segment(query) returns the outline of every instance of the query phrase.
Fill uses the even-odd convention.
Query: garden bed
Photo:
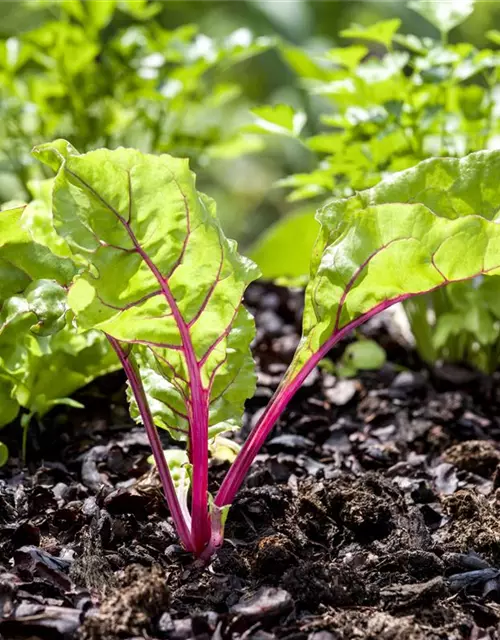
[[[14,456],[0,474],[0,633],[3,638],[81,638],[96,640],[123,638],[311,638],[315,640],[353,639],[500,638],[500,505],[496,490],[500,482],[500,433],[498,381],[454,365],[430,371],[378,321],[364,329],[385,347],[389,359],[383,369],[343,381],[320,369],[310,376],[273,432],[230,511],[224,546],[207,569],[200,566],[178,546],[155,472],[147,464],[149,449],[144,429],[127,424],[121,374],[112,375],[82,393],[88,409],[51,414],[45,421],[45,432],[33,428],[29,471],[22,471]],[[243,435],[248,432],[275,389],[298,342],[302,293],[257,284],[249,288],[246,302],[256,313],[258,331],[254,349],[259,373],[257,394],[248,404]],[[227,468],[223,463],[211,466],[213,489]],[[1,434],[14,452],[20,427]]]

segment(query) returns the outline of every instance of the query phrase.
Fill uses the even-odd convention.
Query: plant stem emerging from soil
[[[182,543],[186,550],[193,551],[191,540],[191,533],[182,511],[175,489],[169,468],[163,453],[163,449],[151,412],[142,383],[134,362],[116,339],[107,335],[108,340],[115,351],[123,367],[126,374],[138,406],[141,417],[146,430],[156,465],[174,524]]]
[[[335,331],[319,350],[312,355],[294,377],[291,377],[290,370],[285,376],[262,416],[249,435],[237,457],[226,475],[214,500],[214,504],[219,508],[231,505],[255,457],[260,450],[273,427],[295,394],[320,360],[322,360],[332,348],[352,330],[387,308],[412,296],[412,294],[407,294],[383,302],[342,328]]]

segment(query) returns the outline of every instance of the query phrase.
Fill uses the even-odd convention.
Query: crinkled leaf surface
[[[64,284],[70,281],[74,268],[69,260],[56,258],[46,246],[32,240],[23,223],[26,208],[22,206],[0,211],[0,426],[7,424],[17,416],[19,409],[19,402],[15,395],[20,388],[25,391],[24,383],[31,358],[39,352],[36,335],[43,336],[58,330],[64,323],[66,293],[56,280]]]
[[[392,176],[375,187],[346,199],[334,200],[317,213],[322,229],[312,257],[311,278],[306,294],[302,340],[288,376],[293,378],[304,363],[322,348],[327,348],[330,341],[391,304],[415,295],[433,290],[451,282],[466,280],[480,274],[491,275],[500,273],[500,227],[497,223],[500,207],[500,151],[474,153],[463,159],[433,159],[423,162],[411,169]]]
[[[38,279],[54,280],[62,284],[68,284],[71,280],[75,270],[73,264],[70,260],[54,255],[44,241],[39,238],[33,240],[27,229],[24,217],[26,213],[26,207],[15,207],[17,208],[0,211],[0,302],[13,295],[20,293],[31,283]],[[48,232],[44,235],[48,238]]]
[[[17,417],[19,410],[19,404],[13,396],[14,386],[14,382],[6,376],[0,376],[0,427],[7,425]]]
[[[89,331],[79,334],[74,327],[68,325],[54,335],[37,339],[41,353],[31,358],[22,389],[18,390],[17,396],[20,402],[33,413],[43,416],[49,409],[58,404],[73,404],[69,396],[96,378],[121,368],[117,358],[104,336],[99,331]]]
[[[23,228],[34,242],[44,246],[51,251],[54,256],[65,258],[71,258],[71,252],[65,242],[56,232],[54,228],[52,210],[52,197],[53,179],[45,179],[47,180],[32,181],[29,186],[34,199],[25,206],[21,219],[21,224]],[[61,263],[67,264],[66,260]]]
[[[25,206],[0,212],[0,266],[2,277],[0,290],[0,426],[10,423],[17,415],[21,405],[31,413],[42,415],[55,404],[68,401],[67,396],[96,377],[119,367],[117,358],[100,332],[77,333],[76,329],[66,325],[66,291],[63,285],[71,281],[76,268],[68,257],[69,250],[55,233],[49,203],[40,198]]]
[[[209,425],[231,424],[240,419],[244,400],[253,393],[255,381],[249,345],[254,333],[253,320],[241,304],[246,284],[259,275],[254,263],[238,255],[235,243],[225,238],[216,220],[214,202],[196,191],[194,178],[186,161],[166,156],[150,156],[131,149],[99,150],[80,155],[64,140],[36,148],[35,154],[58,171],[53,192],[54,221],[57,231],[67,242],[74,256],[87,264],[87,270],[77,276],[69,294],[69,303],[81,328],[98,329],[117,339],[138,362],[156,423],[171,430],[173,436],[186,437],[193,390],[197,385],[209,410]]]
[[[38,335],[32,331],[33,313],[29,308],[26,298],[17,296],[10,299],[3,305],[0,322],[0,426],[7,424],[15,418],[21,405],[32,414],[42,416],[55,405],[73,403],[69,398],[71,394],[97,377],[121,368],[115,354],[101,332],[89,331],[79,334],[74,327],[66,326],[51,335]]]

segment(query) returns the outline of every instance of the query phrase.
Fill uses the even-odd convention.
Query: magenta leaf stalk
[[[193,551],[190,530],[177,496],[169,468],[164,456],[162,446],[149,406],[140,376],[137,371],[135,364],[115,338],[107,335],[108,340],[115,351],[123,367],[137,403],[139,410],[150,444],[163,489],[172,518],[182,544],[189,551]]]
[[[200,384],[200,399],[193,395],[192,404],[190,408],[190,458],[193,469],[192,476],[191,503],[192,533],[193,546],[196,553],[200,554],[206,546],[210,533],[210,526],[208,510],[208,409],[206,399],[206,391],[202,389]]]
[[[225,477],[214,500],[214,504],[220,508],[231,504],[243,481],[255,457],[258,453],[278,419],[310,373],[332,348],[350,332],[374,316],[397,303],[420,294],[408,293],[382,302],[364,314],[353,320],[343,327],[335,330],[329,340],[325,342],[319,350],[312,355],[294,377],[290,379],[289,373],[285,376],[262,416],[249,435],[238,455]]]
[[[334,332],[330,339],[315,353],[310,358],[293,378],[288,383],[288,375],[283,380],[260,419],[251,432],[223,481],[215,498],[214,503],[220,508],[231,504],[243,481],[255,457],[259,452],[273,427],[295,394],[318,363],[334,346],[352,330],[383,310],[410,296],[412,294],[385,301],[365,314],[351,322],[341,329]]]
[[[200,366],[196,358],[188,326],[181,313],[168,283],[168,278],[164,277],[158,268],[136,238],[129,221],[110,207],[126,230],[134,246],[135,250],[142,259],[157,281],[175,319],[182,341],[182,349],[185,354],[192,396],[189,403],[190,457],[193,468],[192,497],[192,542],[196,553],[200,553],[206,545],[210,533],[207,507],[208,503],[208,416],[207,397],[201,382]]]

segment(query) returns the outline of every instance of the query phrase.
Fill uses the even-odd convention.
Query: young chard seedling
[[[81,330],[98,329],[105,333],[119,357],[129,381],[132,413],[146,428],[169,508],[183,547],[207,560],[222,542],[224,520],[244,477],[275,423],[312,370],[337,342],[359,325],[395,303],[455,282],[500,272],[500,225],[495,223],[500,204],[500,152],[480,152],[463,159],[430,159],[348,199],[330,201],[318,214],[321,230],[311,260],[311,278],[306,290],[302,338],[285,377],[233,463],[215,497],[208,494],[208,465],[209,439],[240,424],[245,401],[255,389],[254,365],[250,350],[255,324],[241,302],[246,286],[259,275],[255,265],[237,253],[236,245],[222,234],[211,198],[197,192],[187,161],[165,155],[150,156],[131,149],[99,150],[80,155],[68,142],[60,141],[37,147],[34,154],[57,172],[52,193],[55,230],[67,243],[80,268],[69,289],[68,303]],[[174,438],[186,442],[187,458],[164,455],[156,427],[166,428]]]

